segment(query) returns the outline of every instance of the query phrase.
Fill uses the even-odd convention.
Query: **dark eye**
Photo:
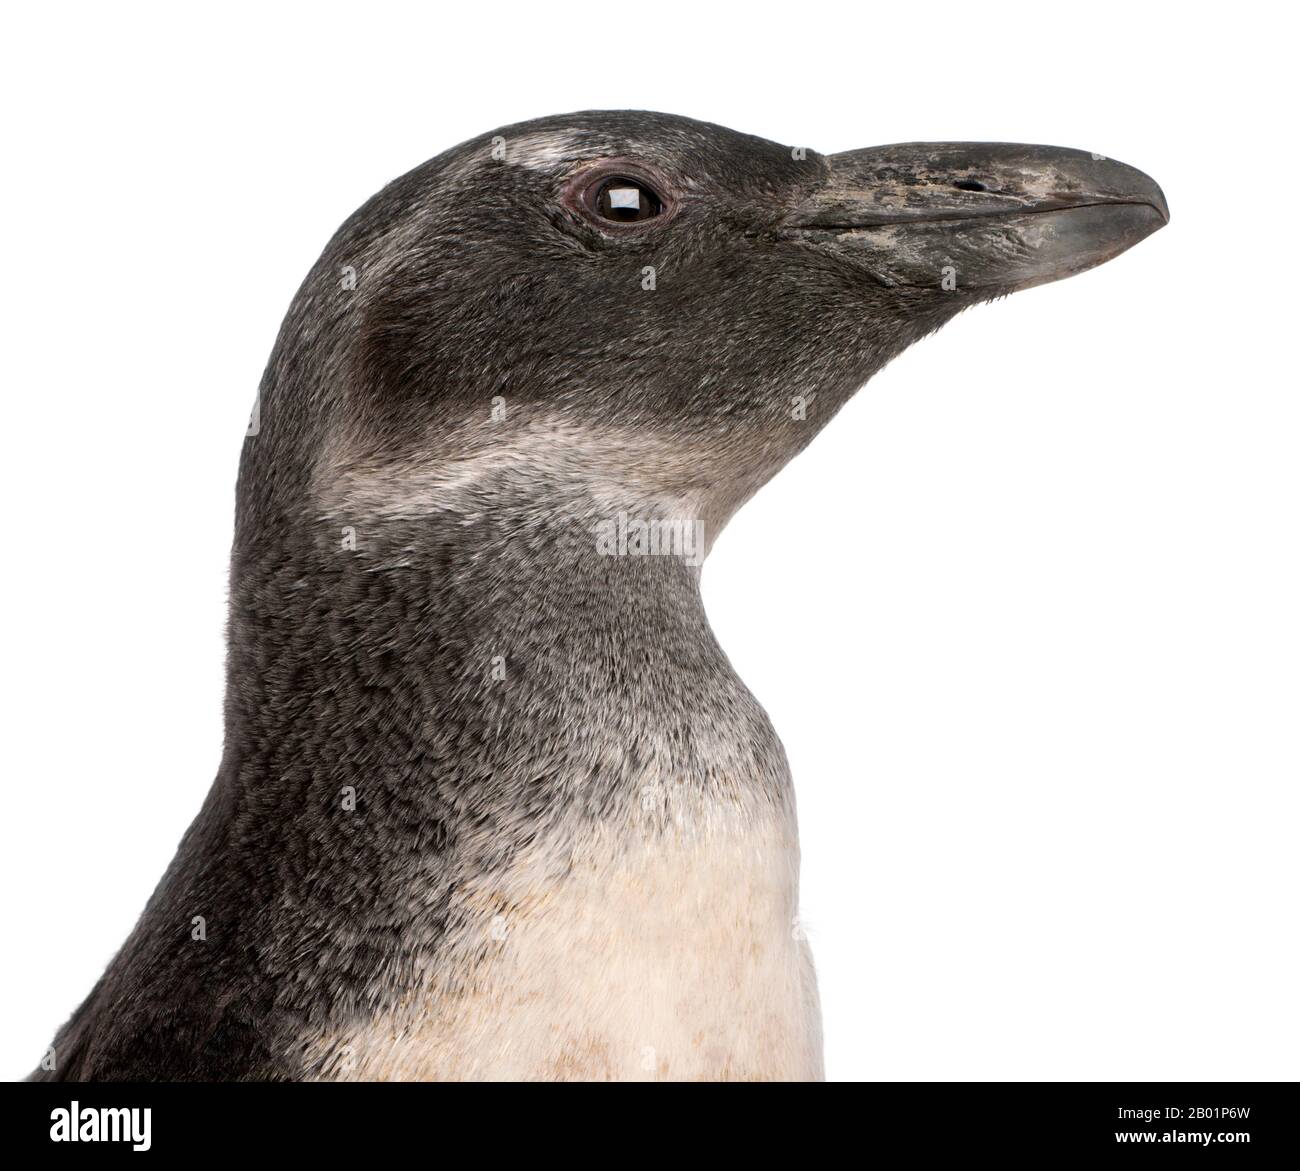
[[[654,190],[644,183],[634,179],[616,176],[602,180],[597,186],[590,203],[597,215],[606,220],[618,223],[629,223],[651,219],[661,214],[664,209],[663,202]]]

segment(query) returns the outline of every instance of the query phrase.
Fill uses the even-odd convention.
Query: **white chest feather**
[[[771,821],[758,826],[733,824],[703,833],[588,841],[558,878],[540,850],[493,886],[468,893],[463,904],[464,932],[456,950],[468,966],[459,987],[415,993],[401,1012],[379,1017],[346,1034],[310,1039],[308,1056],[327,1057],[332,1076],[369,1080],[802,1080],[822,1077],[820,1018],[811,958],[797,927],[798,854],[792,827]]]

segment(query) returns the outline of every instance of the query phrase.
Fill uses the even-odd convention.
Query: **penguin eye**
[[[635,179],[619,176],[614,176],[602,180],[593,186],[588,203],[600,218],[615,223],[629,223],[647,220],[659,216],[664,210],[663,202],[656,192],[645,183]]]
[[[655,167],[639,159],[616,157],[582,165],[568,177],[560,191],[560,201],[568,211],[597,228],[604,237],[638,237],[643,233],[659,231],[681,211],[681,198],[674,180]]]

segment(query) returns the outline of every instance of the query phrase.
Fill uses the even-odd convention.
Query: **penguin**
[[[700,600],[701,563],[725,523],[890,359],[968,306],[1081,272],[1113,258],[1168,222],[1166,198],[1146,174],[1091,152],[1000,143],[911,143],[820,155],[682,116],[601,110],[522,122],[464,142],[389,184],[342,225],[294,297],[265,370],[240,462],[231,564],[224,750],[214,784],[132,933],[31,1076],[40,1080],[822,1080],[821,1020],[812,960],[797,923],[799,858],[794,791],[779,737],[714,638]]]

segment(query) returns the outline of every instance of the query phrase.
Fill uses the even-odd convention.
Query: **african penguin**
[[[912,143],[823,156],[681,117],[639,112],[585,112],[512,125],[453,148],[385,187],[342,226],[294,298],[268,363],[240,466],[232,563],[224,753],[212,789],[138,924],[32,1077],[74,1080],[520,1079],[806,1080],[824,1075],[813,963],[796,925],[799,863],[794,797],[781,742],[713,638],[699,598],[700,561],[724,524],[891,358],[971,304],[1082,271],[1117,255],[1168,221],[1163,193],[1144,173],[1088,152],[1010,144]]]

